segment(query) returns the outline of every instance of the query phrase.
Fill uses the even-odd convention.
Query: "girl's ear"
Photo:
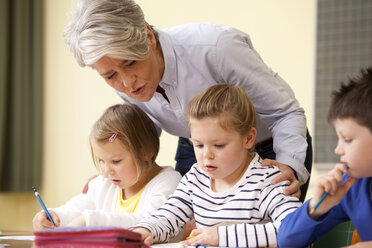
[[[144,156],[144,161],[148,162],[152,161],[153,156],[154,156],[153,152],[146,152],[142,155]]]
[[[254,145],[257,132],[256,128],[252,127],[247,133],[245,136],[244,140],[244,144],[245,148],[249,150],[249,149],[253,148]]]

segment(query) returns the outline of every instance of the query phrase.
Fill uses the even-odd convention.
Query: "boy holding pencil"
[[[372,220],[372,67],[365,70],[359,78],[353,79],[346,85],[342,85],[339,91],[334,92],[332,101],[328,115],[328,121],[334,125],[338,138],[338,142],[334,152],[340,156],[340,163],[327,174],[318,179],[314,191],[314,196],[301,207],[284,218],[278,232],[278,242],[280,247],[303,247],[312,243],[328,232],[339,223],[351,220],[363,242],[359,244],[363,247],[372,247],[372,230],[371,226]],[[324,193],[329,194],[320,202]]]

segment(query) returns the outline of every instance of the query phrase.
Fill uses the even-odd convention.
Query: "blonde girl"
[[[288,181],[272,185],[271,180],[280,172],[278,168],[272,166],[266,167],[261,166],[262,161],[258,154],[253,150],[256,134],[255,124],[256,120],[256,114],[253,106],[244,90],[240,87],[229,84],[218,84],[209,88],[198,95],[190,102],[187,113],[191,135],[197,162],[181,180],[174,193],[160,209],[151,216],[141,221],[134,230],[142,234],[143,240],[148,244],[155,242],[165,242],[178,233],[183,225],[191,219],[195,218],[196,227],[184,243],[188,245],[205,244],[209,246],[232,247],[246,247],[277,246],[276,234],[282,219],[302,204],[297,198],[284,195],[284,190],[289,183]]]

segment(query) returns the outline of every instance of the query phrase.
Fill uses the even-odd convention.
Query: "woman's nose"
[[[124,87],[131,89],[135,86],[136,78],[134,74],[122,73],[120,74],[122,85],[123,83]]]

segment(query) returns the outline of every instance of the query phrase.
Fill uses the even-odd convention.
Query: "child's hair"
[[[222,128],[227,129],[232,129],[243,135],[247,133],[250,129],[256,125],[256,115],[254,107],[246,93],[241,87],[225,83],[220,83],[205,90],[196,96],[189,104],[186,114],[188,118],[202,119],[206,117],[221,117],[219,122]]]
[[[337,119],[349,118],[353,118],[357,123],[368,128],[372,134],[372,67],[369,68],[361,71],[361,76],[350,80],[349,85],[342,84],[339,90],[333,92],[333,96],[330,108],[328,114],[328,120],[330,123]]]
[[[135,105],[130,103],[125,103],[110,106],[94,124],[90,136],[90,143],[93,139],[100,143],[109,142],[110,137],[116,134],[115,140],[116,139],[120,140],[125,147],[134,157],[137,168],[137,177],[141,174],[143,165],[146,164],[145,155],[147,154],[151,155],[151,165],[155,160],[159,150],[159,136],[155,127],[152,121],[145,112]],[[96,168],[100,171],[100,166],[93,152],[91,144],[92,155]]]

